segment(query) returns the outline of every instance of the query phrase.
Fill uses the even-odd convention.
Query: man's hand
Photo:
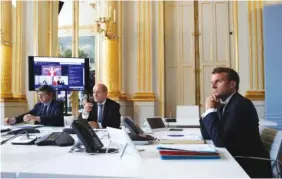
[[[206,110],[212,108],[217,108],[220,104],[219,98],[218,100],[215,95],[212,95],[207,98],[206,99],[206,105],[205,103]]]
[[[30,114],[28,114],[24,116],[23,119],[24,122],[35,121],[33,122],[38,121],[38,117]]]
[[[16,119],[14,118],[5,118],[4,120],[4,124],[7,125],[12,125],[16,123]]]
[[[92,111],[93,103],[87,102],[84,106],[84,110],[85,112],[89,112]]]

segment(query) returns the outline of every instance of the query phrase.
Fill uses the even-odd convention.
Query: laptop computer
[[[162,118],[160,117],[149,117],[151,118],[146,118],[148,124],[152,131],[152,132],[165,131],[183,131],[183,129],[179,128],[166,128],[166,127]]]

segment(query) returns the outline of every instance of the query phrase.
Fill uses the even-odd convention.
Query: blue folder
[[[220,159],[220,156],[161,156],[161,159],[164,160],[180,160],[195,159]]]

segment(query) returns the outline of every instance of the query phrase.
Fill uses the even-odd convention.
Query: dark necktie
[[[47,115],[47,107],[49,106],[45,105],[44,105],[41,115],[43,116]]]
[[[98,104],[98,122],[101,123],[102,123],[103,117],[103,104]]]
[[[218,109],[218,113],[219,119],[222,119],[224,109],[225,105],[226,104],[222,104]]]

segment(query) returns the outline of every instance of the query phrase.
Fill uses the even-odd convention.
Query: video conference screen
[[[52,85],[55,90],[61,90],[72,91],[70,90],[81,91],[87,89],[87,85],[89,77],[89,59],[79,58],[70,58],[48,57],[39,57],[29,56],[29,86],[30,90],[37,90],[40,86],[45,85]]]

